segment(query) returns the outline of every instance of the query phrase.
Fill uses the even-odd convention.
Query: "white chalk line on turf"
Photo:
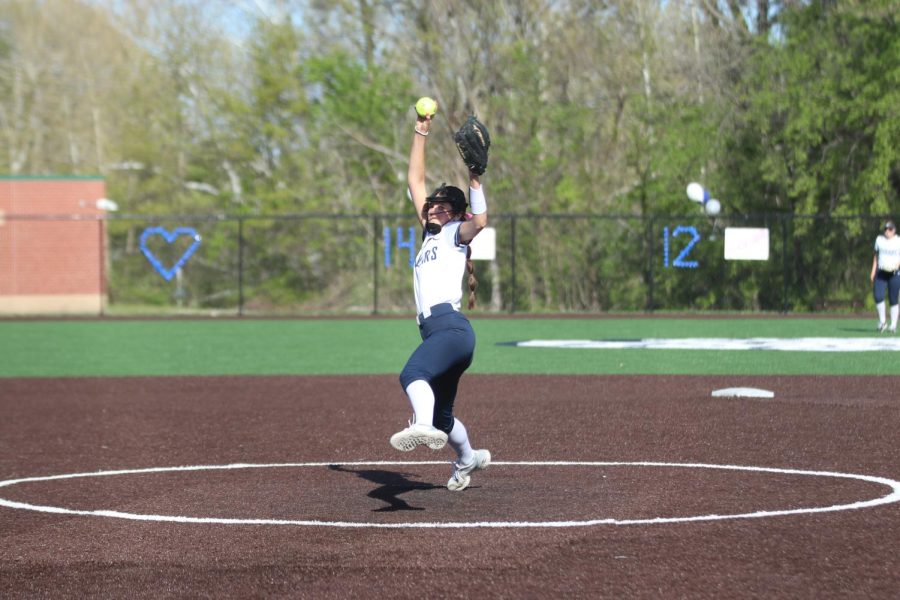
[[[550,521],[409,522],[399,523],[273,519],[247,519],[145,514],[130,513],[112,510],[82,510],[32,504],[0,498],[0,506],[10,508],[57,514],[104,517],[140,521],[194,524],[318,526],[323,527],[399,529],[404,528],[547,528],[580,527],[600,525],[647,525],[758,518],[855,510],[900,502],[900,482],[889,478],[859,474],[782,468],[694,463],[595,461],[494,461],[491,466],[594,467],[649,467],[711,469],[850,479],[880,484],[890,488],[892,492],[882,497],[831,506],[759,511],[733,514],[713,514],[682,517],[661,517],[638,519],[599,518],[584,520]],[[285,468],[343,466],[397,466],[446,465],[447,461],[358,461],[354,462],[319,462],[259,464],[245,463],[126,469],[22,478],[0,481],[0,488],[25,483],[136,474],[267,468]]]
[[[552,340],[543,340],[539,339],[515,342],[515,346],[525,348],[598,349],[648,349],[671,350],[754,350],[820,352],[871,352],[900,351],[900,337],[873,337],[863,338],[812,337],[800,338],[651,338],[636,340],[592,340],[588,339]]]

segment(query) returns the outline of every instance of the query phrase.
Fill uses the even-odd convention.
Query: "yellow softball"
[[[437,102],[433,99],[429,97],[422,97],[416,102],[415,107],[416,111],[419,116],[424,118],[427,117],[432,116],[437,112],[438,106]]]

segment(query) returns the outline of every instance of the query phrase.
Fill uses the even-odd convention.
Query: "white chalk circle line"
[[[0,498],[0,506],[10,508],[57,514],[105,517],[141,521],[200,524],[247,525],[278,525],[359,528],[399,529],[404,528],[554,528],[605,525],[647,525],[758,518],[833,512],[868,508],[900,502],[900,482],[883,477],[849,473],[749,466],[693,463],[644,462],[552,461],[496,461],[490,466],[583,467],[652,467],[723,470],[849,479],[884,485],[892,490],[887,495],[876,498],[831,506],[758,511],[745,513],[633,519],[600,518],[584,520],[554,521],[507,521],[382,523],[343,521],[219,518],[127,513],[113,510],[78,510],[61,507],[37,505]],[[205,465],[117,470],[23,478],[0,481],[0,488],[24,483],[138,474],[246,469],[346,466],[398,466],[447,465],[447,461],[362,461],[358,462],[312,462],[298,463]]]

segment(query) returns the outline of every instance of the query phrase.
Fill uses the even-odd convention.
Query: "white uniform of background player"
[[[893,221],[886,221],[884,228],[884,234],[878,236],[875,242],[872,269],[870,278],[873,285],[873,294],[879,321],[878,330],[883,331],[887,328],[885,300],[886,294],[890,305],[890,332],[896,332],[900,310],[897,299],[900,294],[900,238],[896,234],[896,228]]]

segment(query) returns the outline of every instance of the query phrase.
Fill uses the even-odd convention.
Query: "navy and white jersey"
[[[458,243],[461,221],[452,221],[445,224],[438,234],[426,234],[421,247],[416,257],[414,268],[414,289],[417,313],[429,316],[431,307],[438,304],[447,303],[451,304],[455,310],[459,310],[462,296],[462,279],[466,269],[466,261],[467,245]]]
[[[900,269],[900,236],[895,235],[889,239],[883,235],[879,235],[876,240],[874,247],[877,257],[877,269],[892,272]]]

